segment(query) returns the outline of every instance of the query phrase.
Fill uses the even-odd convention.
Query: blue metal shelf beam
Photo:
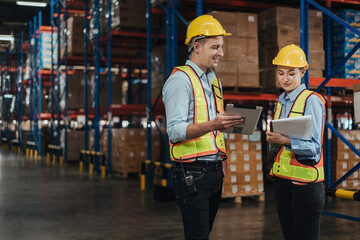
[[[55,85],[54,80],[54,73],[53,75],[54,67],[54,41],[53,37],[54,31],[54,0],[51,0],[50,9],[51,29],[51,64],[50,71],[51,69],[50,76],[51,85],[50,90],[50,112],[51,116],[50,125],[50,144],[53,145],[54,143],[54,119],[55,121],[54,112],[54,101],[55,103],[54,88]]]
[[[56,144],[57,146],[61,146],[61,142],[60,115],[61,117],[60,110],[61,89],[60,78],[61,72],[60,68],[61,56],[60,45],[61,47],[61,26],[60,22],[61,8],[61,1],[57,0],[57,20],[56,18],[57,26],[57,67],[56,71],[57,87],[57,103],[56,107],[57,117],[57,123],[56,127],[57,133],[57,139]],[[59,156],[60,152],[56,150],[56,161],[59,162],[60,154]]]
[[[111,108],[112,94],[111,96],[112,91],[111,82],[112,75],[111,68],[112,63],[111,59],[112,47],[111,34],[112,14],[112,1],[108,0],[108,26],[107,24],[108,30],[108,71],[107,75],[108,79],[108,90],[107,88],[108,94],[108,103],[107,107],[108,121],[108,140],[107,167],[107,175],[110,176],[111,174],[111,166],[112,138],[111,125],[112,119]]]
[[[39,39],[38,43],[39,47],[39,57],[38,76],[38,112],[40,115],[41,111],[41,72],[40,72],[42,68],[42,48],[41,50],[42,38],[41,28],[42,22],[42,15],[40,11],[39,14],[39,25],[38,32]],[[41,155],[41,126],[38,126],[37,146],[37,151],[39,158]]]
[[[151,128],[151,76],[152,65],[151,56],[151,52],[153,48],[152,43],[152,30],[151,32],[152,26],[152,15],[151,10],[152,6],[151,4],[151,0],[147,0],[147,7],[146,11],[147,11],[146,15],[147,21],[147,71],[147,117],[148,115],[147,124],[147,155],[147,159],[150,160],[152,159],[152,154],[151,145],[152,141]],[[151,179],[149,175],[147,175],[147,188],[150,189],[151,187]],[[147,170],[148,172],[151,170],[149,165]],[[167,28],[168,30],[168,26],[166,26]]]
[[[68,143],[67,132],[69,121],[67,116],[68,102],[68,58],[67,60],[68,52],[68,7],[67,0],[64,0],[64,10],[65,8],[64,15],[64,20],[65,26],[64,33],[65,31],[64,38],[64,43],[65,49],[64,53],[65,69],[65,81],[64,98],[65,104],[63,113],[64,125],[64,145],[63,152],[64,160],[65,164],[67,162],[68,152]],[[57,47],[60,48],[60,46]]]
[[[84,35],[84,68],[85,66],[84,75],[84,96],[85,100],[84,107],[85,118],[84,137],[85,135],[84,144],[85,150],[86,152],[89,148],[88,144],[90,143],[88,142],[89,136],[89,127],[88,122],[89,118],[88,105],[88,72],[89,74],[88,67],[88,33],[89,29],[88,16],[88,2],[89,1],[85,0],[84,5],[85,14],[84,21],[84,28],[85,26]],[[84,159],[84,170],[88,172],[89,161],[88,156],[89,155],[85,154]]]
[[[95,0],[94,8],[95,20],[95,24],[94,45],[95,49],[94,53],[95,61],[95,85],[94,89],[95,103],[95,114],[93,123],[94,133],[94,148],[95,152],[99,152],[100,148],[100,142],[99,144],[100,134],[100,128],[99,130],[100,124],[99,125],[100,119],[100,100],[99,96],[100,80],[100,48],[99,50],[100,44],[100,7],[99,0]],[[99,161],[99,157],[95,155],[94,164],[94,170],[96,174],[100,174]]]
[[[38,48],[37,28],[37,18],[36,16],[34,17],[33,28],[34,43],[33,60],[33,127],[32,132],[33,136],[33,140],[35,143],[34,147],[33,145],[33,150],[35,150],[37,142],[37,135],[36,137],[37,131],[37,105],[36,107],[37,99],[37,86],[36,88],[37,82],[37,75],[38,71],[37,66],[37,58],[39,49]],[[40,34],[40,30],[39,28],[39,32]]]

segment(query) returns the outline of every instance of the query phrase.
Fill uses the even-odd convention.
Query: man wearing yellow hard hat
[[[277,210],[281,225],[284,239],[294,239],[315,240],[319,239],[320,227],[320,217],[324,205],[325,195],[324,187],[323,183],[324,179],[323,148],[322,146],[326,114],[325,113],[325,99],[320,94],[306,89],[305,85],[301,84],[301,80],[309,66],[306,60],[306,56],[301,48],[293,44],[283,47],[274,59],[273,63],[277,68],[277,78],[284,91],[279,97],[274,114],[274,119],[298,117],[310,115],[312,124],[312,135],[310,140],[287,137],[279,133],[267,131],[267,140],[271,145],[272,150],[276,153],[275,159],[270,174],[275,177],[275,195]]]
[[[190,58],[185,65],[174,68],[163,88],[163,100],[166,112],[167,132],[170,142],[170,156],[175,166],[175,177],[174,186],[183,221],[185,239],[208,239],[221,199],[222,187],[226,166],[226,153],[224,137],[220,130],[244,123],[240,116],[230,116],[223,113],[222,83],[217,79],[214,71],[223,55],[223,36],[232,35],[226,32],[218,21],[210,15],[202,15],[193,20],[188,27],[185,44],[189,46]]]

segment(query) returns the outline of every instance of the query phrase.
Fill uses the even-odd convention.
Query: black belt
[[[199,168],[212,169],[219,169],[222,165],[222,161],[214,161],[196,160],[198,161],[190,162],[184,162],[182,163],[184,168],[189,167]],[[177,168],[181,168],[181,162],[175,162],[175,167]]]

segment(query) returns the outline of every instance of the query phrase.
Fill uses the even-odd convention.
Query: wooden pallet
[[[265,200],[265,194],[263,191],[262,193],[246,194],[237,195],[231,196],[232,195],[226,196],[221,197],[226,199],[230,199],[234,200],[237,203],[242,203],[242,202],[244,198],[253,200],[261,202],[264,202]]]

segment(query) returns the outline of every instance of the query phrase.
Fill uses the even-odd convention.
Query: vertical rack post
[[[300,20],[300,33],[301,33],[300,37],[301,43],[301,47],[305,53],[308,62],[308,15],[308,8],[309,8],[308,4],[306,0],[301,0],[300,5],[300,13],[301,11]],[[310,71],[306,71],[304,78],[304,82],[307,89],[309,88],[309,76],[308,72]]]
[[[33,45],[35,40],[32,40],[33,33],[32,29],[33,25],[31,21],[30,20],[29,29],[30,48],[29,51],[29,63],[30,67],[29,76],[29,87],[30,91],[29,104],[29,117],[30,125],[29,140],[31,141],[33,140],[32,131],[32,126],[33,128],[32,121],[32,101],[33,103],[32,96],[32,84],[33,78],[32,80],[33,73],[32,75],[33,69],[33,58],[32,53],[33,55],[33,49],[32,45]]]
[[[151,147],[152,145],[151,124],[151,80],[152,82],[151,76],[152,64],[151,60],[152,42],[151,28],[152,22],[152,17],[151,8],[152,10],[151,0],[147,0],[146,16],[147,20],[147,62],[147,96],[147,132],[147,159],[150,160],[152,159],[152,151]],[[147,189],[151,188],[151,177],[148,173],[147,178]],[[148,164],[148,170],[150,170],[150,166]]]
[[[87,16],[88,18],[88,1],[86,0],[84,2],[84,9],[85,13],[84,22],[84,29],[85,27],[84,34],[84,68],[85,66],[84,73],[84,94],[85,98],[84,103],[85,125],[84,134],[85,137],[84,142],[85,151],[89,150],[88,143],[89,145],[88,138],[89,129],[88,120],[88,36],[89,26]],[[84,170],[87,171],[88,169],[88,156],[89,155],[85,154],[84,159]]]
[[[60,31],[61,31],[60,19],[61,9],[60,10],[61,1],[57,0],[57,102],[57,124],[56,129],[57,127],[57,146],[61,146],[61,140],[60,135],[61,137],[60,126],[60,107],[61,93],[60,74],[61,74],[60,69],[61,57],[60,46],[61,40],[61,35]],[[59,162],[60,152],[56,150],[56,161]]]
[[[99,0],[94,0],[95,4],[94,8],[95,14],[95,32],[94,36],[95,44],[95,54],[94,52],[95,58],[95,85],[94,89],[95,95],[94,93],[95,99],[95,113],[93,125],[94,127],[94,146],[95,152],[99,152],[100,148],[99,140],[100,134],[99,130],[100,114],[99,93],[100,83],[99,85],[100,79],[99,80],[100,74],[100,58],[99,60],[100,54],[99,48],[100,44],[100,11]],[[96,154],[94,157],[94,170],[97,175],[100,171],[99,166],[99,156]]]
[[[331,18],[328,16],[326,16],[326,35],[325,40],[326,38],[325,45],[326,43],[325,60],[325,66],[326,76],[329,76],[331,73]],[[331,153],[331,146],[332,134],[331,130],[327,127],[326,126],[327,131],[326,132],[327,141],[326,150],[326,164],[325,162],[326,168],[326,176],[325,180],[327,186],[331,186],[332,178],[332,169],[331,158],[332,160]],[[332,117],[331,101],[327,101],[327,119],[330,124],[333,124]],[[327,0],[326,5],[328,10],[330,11],[331,9],[331,1]],[[327,86],[326,91],[328,96],[332,95],[331,94],[331,88]]]
[[[171,22],[172,18],[171,15],[172,11],[170,7],[170,4],[171,0],[166,0],[166,76],[167,78],[170,74],[172,69],[172,25],[171,27],[172,20]]]
[[[54,31],[54,0],[51,0],[50,10],[51,34],[51,58],[50,77],[51,84],[50,93],[50,108],[51,106],[50,112],[51,116],[50,129],[50,143],[51,145],[54,144],[54,97],[54,73],[53,75],[54,67],[54,41],[53,37]]]
[[[34,24],[33,28],[34,34],[34,52],[33,60],[34,58],[33,65],[33,127],[33,140],[35,144],[32,148],[34,152],[36,147],[37,141],[37,135],[36,137],[37,129],[37,104],[37,86],[36,88],[37,82],[37,63],[38,47],[37,28],[37,18],[35,15],[34,20]]]
[[[20,98],[19,102],[20,106],[19,127],[20,128],[19,135],[19,141],[20,151],[23,152],[23,130],[22,123],[24,112],[24,106],[23,102],[24,90],[23,82],[24,78],[24,73],[23,69],[24,69],[23,61],[24,53],[23,45],[24,39],[24,35],[22,31],[21,36],[21,47],[20,66]]]
[[[38,151],[38,155],[40,158],[41,154],[41,120],[40,116],[41,112],[41,90],[42,92],[41,85],[41,77],[42,59],[42,51],[41,47],[42,41],[42,34],[41,30],[42,18],[42,14],[43,13],[39,12],[39,30],[38,28],[39,35],[38,33],[39,39],[38,43],[39,47],[39,57],[38,76],[38,109],[39,117],[38,134],[37,139],[38,137],[37,145]]]
[[[5,89],[4,93],[5,93],[4,97],[5,107],[5,122],[6,126],[5,133],[8,145],[8,148],[11,149],[10,146],[9,127],[8,129],[9,121],[9,88],[10,84],[9,73],[9,50],[6,50],[5,55],[5,63],[6,61],[5,68]]]
[[[111,34],[112,14],[112,1],[108,0],[108,91],[108,109],[108,139],[107,168],[107,175],[110,176],[111,174],[111,154],[112,148],[111,150],[112,142],[112,136],[111,129],[112,117],[111,108],[112,94],[111,96],[112,91],[111,82],[112,74],[111,70],[112,60],[111,52],[112,48]]]
[[[176,1],[172,1],[171,12],[172,37],[172,54],[171,52],[172,60],[171,69],[176,66],[177,66],[178,44],[177,34],[178,30],[177,25],[176,4]]]
[[[20,142],[20,83],[21,85],[20,78],[20,64],[21,58],[20,60],[21,54],[20,55],[21,47],[21,39],[16,39],[16,43],[15,54],[16,58],[15,71],[15,88],[16,98],[15,96],[16,102],[16,108],[15,115],[16,123],[15,140],[16,138],[19,144]],[[13,150],[13,145],[12,148]],[[17,148],[16,151],[17,153]]]
[[[202,15],[203,7],[203,1],[201,0],[197,0],[197,5],[196,10],[197,16],[201,16]]]
[[[68,145],[67,138],[67,130],[69,122],[68,115],[67,117],[68,97],[68,7],[67,0],[64,0],[64,10],[65,8],[64,15],[64,21],[65,25],[64,30],[64,43],[65,49],[64,53],[65,71],[65,82],[64,97],[64,101],[65,103],[63,115],[64,123],[64,147],[63,151],[64,161],[66,164],[67,160],[67,149]]]

